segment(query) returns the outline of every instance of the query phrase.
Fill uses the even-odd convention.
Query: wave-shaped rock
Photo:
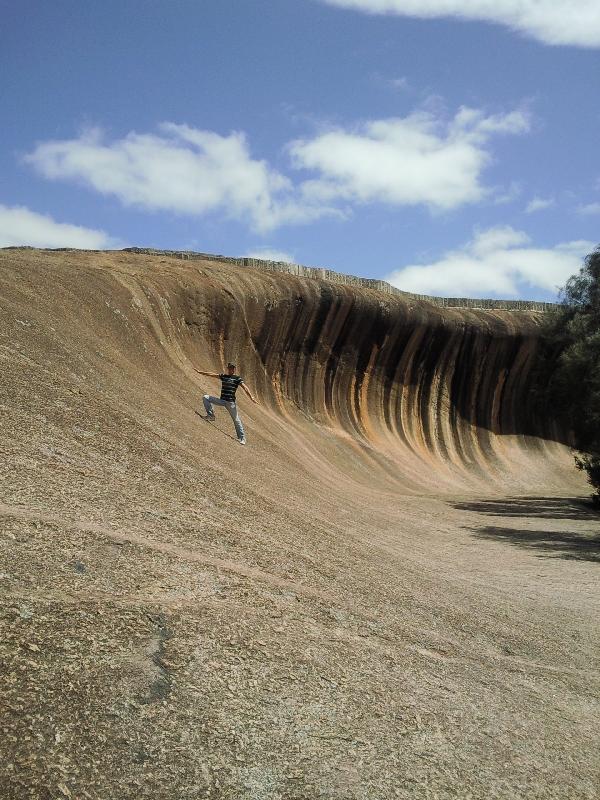
[[[62,285],[76,316],[78,296],[103,337],[118,338],[125,353],[137,348],[150,336],[161,346],[157,358],[190,377],[192,365],[218,370],[226,360],[235,360],[266,406],[293,425],[308,420],[335,434],[364,463],[384,471],[389,479],[411,488],[499,479],[515,484],[530,482],[527,473],[540,470],[548,477],[553,460],[564,464],[565,435],[552,420],[536,417],[531,400],[531,375],[543,313],[534,311],[478,310],[441,308],[429,302],[339,283],[245,267],[207,258],[185,261],[160,255],[45,251],[33,289],[51,303],[53,288]],[[29,270],[27,251],[9,250],[1,256],[6,270]],[[57,296],[55,313],[64,313],[64,300]],[[106,305],[117,310],[106,319]]]

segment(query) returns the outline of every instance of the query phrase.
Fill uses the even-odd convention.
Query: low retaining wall
[[[282,272],[312,279],[322,279],[337,283],[358,286],[413,299],[423,300],[442,307],[546,312],[557,307],[556,303],[538,301],[440,297],[403,291],[382,280],[365,278],[345,274],[324,268],[309,267],[297,264],[265,260],[247,257],[234,257],[189,251],[174,251],[132,247],[123,249],[128,252],[152,255],[166,255],[186,260],[199,259],[208,259],[267,271]]]

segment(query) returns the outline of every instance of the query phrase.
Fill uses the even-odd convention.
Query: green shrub
[[[547,407],[556,413],[571,434],[573,448],[579,452],[575,459],[578,467],[587,472],[588,479],[594,490],[594,500],[600,504],[600,247],[587,256],[580,272],[569,279],[561,293],[561,303],[558,309],[550,314],[545,324],[544,337],[538,367],[538,385]]]

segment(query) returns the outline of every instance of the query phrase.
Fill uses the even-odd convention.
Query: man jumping
[[[235,374],[236,365],[228,362],[227,373],[217,373],[201,371],[194,368],[197,373],[206,376],[221,379],[221,394],[219,398],[207,394],[203,396],[203,401],[209,422],[215,420],[213,405],[224,406],[228,411],[234,423],[238,441],[242,445],[246,444],[243,425],[238,412],[235,397],[236,391],[239,385],[254,403],[259,404],[240,376]]]

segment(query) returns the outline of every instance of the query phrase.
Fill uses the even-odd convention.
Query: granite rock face
[[[580,501],[586,486],[574,468],[563,431],[531,411],[530,376],[542,317],[540,312],[452,308],[347,283],[217,260],[146,253],[0,250],[0,626],[0,708],[0,797],[5,800],[76,798],[91,800],[423,800],[594,799],[598,784],[598,517]],[[202,395],[219,393],[219,381],[193,370],[219,372],[232,359],[261,405],[237,391],[249,444],[238,446],[229,414],[218,407],[214,423],[203,420]]]
[[[48,314],[77,313],[80,301],[100,338],[113,342],[124,358],[144,347],[139,366],[142,373],[158,365],[177,374],[177,380],[190,380],[193,366],[219,371],[232,359],[269,409],[283,420],[301,414],[357,448],[377,454],[377,462],[401,487],[414,488],[443,484],[468,486],[492,475],[509,485],[521,485],[525,463],[532,484],[547,482],[555,461],[560,464],[553,485],[560,485],[568,437],[551,418],[536,416],[532,405],[530,374],[544,312],[531,310],[448,308],[401,293],[391,294],[341,282],[342,275],[326,280],[287,273],[288,265],[239,266],[240,259],[189,257],[133,248],[134,252],[43,251],[40,264],[33,262],[27,249],[6,249],[1,256],[4,264],[33,277]],[[151,362],[144,356],[149,347],[159,347]],[[302,268],[313,277],[319,271]]]
[[[568,437],[551,419],[536,417],[531,400],[531,373],[543,312],[441,308],[429,302],[338,283],[222,265],[217,269],[205,262],[203,267],[181,268],[181,275],[194,274],[194,282],[160,283],[156,291],[168,293],[171,313],[179,323],[178,335],[191,361],[200,352],[208,352],[215,366],[231,359],[241,364],[264,398],[283,417],[290,406],[332,430],[341,431],[359,445],[380,450],[398,467],[398,478],[407,485],[419,485],[418,472],[428,472],[433,459],[442,475],[473,477],[504,470],[509,481],[511,468],[505,459],[506,447],[514,447],[524,456],[557,453],[556,442],[567,443]],[[430,475],[422,475],[427,486]]]

